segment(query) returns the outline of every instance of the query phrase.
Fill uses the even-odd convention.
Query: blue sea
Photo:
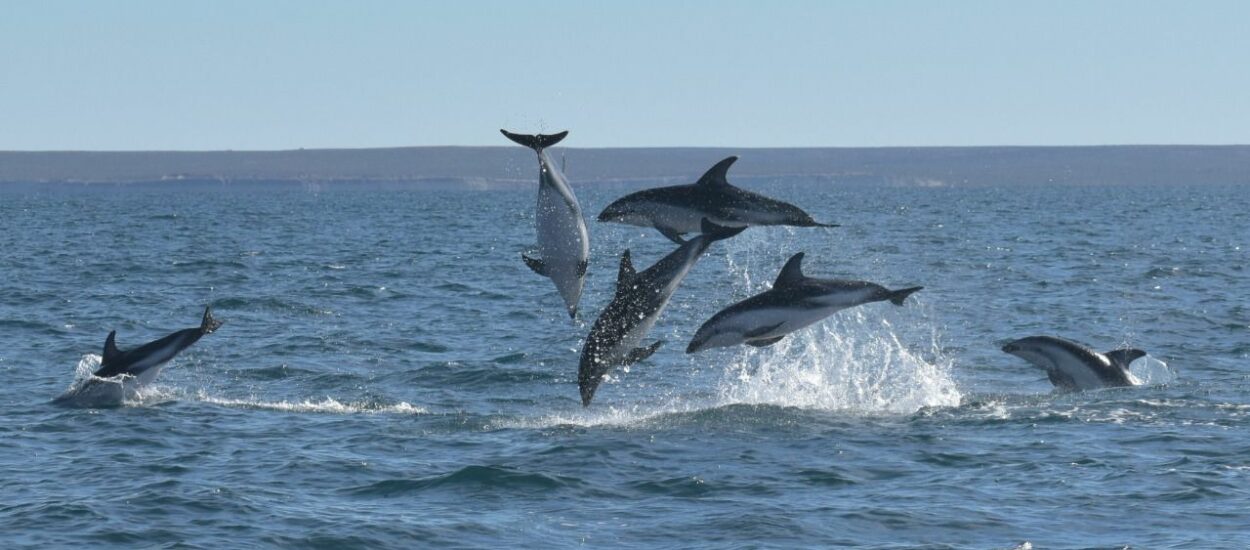
[[[582,340],[613,292],[619,256],[627,247],[641,270],[674,247],[654,231],[590,221],[592,256],[580,318],[571,322],[551,282],[527,270],[519,255],[533,246],[536,184],[485,190],[436,190],[401,184],[204,184],[12,185],[0,188],[0,534],[6,547],[239,548],[606,547],[645,548],[1247,548],[1250,541],[1250,194],[1245,187],[1119,186],[976,187],[871,185],[779,177],[739,181],[740,186],[800,205],[837,229],[754,228],[713,246],[678,290],[651,336],[666,342],[650,360],[614,372],[587,409],[579,401],[576,370]],[[699,325],[722,307],[767,288],[788,256],[802,250],[806,274],[925,288],[900,308],[881,302],[844,311],[769,348],[726,348],[687,356],[683,349]],[[205,304],[226,324],[169,363],[153,387],[118,408],[65,408],[50,403],[98,365],[105,336],[113,329],[123,350],[198,324]],[[1104,350],[1133,345],[1151,353],[1132,367],[1144,386],[1057,395],[1042,372],[999,349],[1007,340],[1038,334],[1060,335]],[[583,184],[571,178],[588,218],[641,183]]]

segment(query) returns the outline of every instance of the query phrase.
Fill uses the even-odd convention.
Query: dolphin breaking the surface
[[[552,280],[565,304],[570,317],[575,319],[587,269],[589,253],[589,240],[587,228],[580,205],[562,172],[551,160],[545,149],[558,143],[568,135],[567,131],[549,135],[532,135],[516,134],[500,129],[501,133],[512,141],[532,149],[537,153],[539,164],[539,187],[535,219],[539,259],[522,254],[525,264],[535,272]]]
[[[115,344],[116,331],[109,332],[104,345],[100,366],[85,383],[78,385],[56,399],[55,403],[85,406],[120,405],[123,400],[132,397],[140,389],[155,379],[163,366],[181,352],[195,343],[203,336],[213,332],[224,323],[212,317],[211,307],[206,307],[199,327],[180,330],[159,339],[127,351],[120,351]]]
[[[744,344],[759,347],[774,345],[787,335],[824,319],[840,310],[872,302],[889,300],[893,304],[901,306],[906,298],[924,287],[912,287],[899,290],[890,290],[872,282],[810,278],[802,274],[801,263],[805,253],[800,252],[789,259],[779,274],[771,289],[729,306],[717,313],[700,327],[687,348],[686,353],[695,353],[706,349]]]
[[[727,170],[739,157],[731,156],[719,162],[706,172],[696,183],[647,189],[627,195],[608,205],[599,215],[598,222],[615,222],[644,227],[654,227],[666,237],[680,244],[683,234],[700,231],[700,219],[705,218],[722,227],[738,227],[772,225],[807,227],[837,227],[837,224],[825,224],[814,221],[810,215],[796,206],[735,187],[727,181]]]
[[[1108,387],[1132,386],[1141,383],[1129,372],[1129,365],[1134,361],[1148,354],[1143,350],[1131,348],[1126,348],[1100,353],[1086,346],[1066,339],[1050,336],[1032,336],[1012,341],[1002,347],[1002,351],[1019,357],[1033,365],[1046,371],[1048,378],[1057,389],[1068,391],[1094,389]]]
[[[644,271],[635,272],[628,248],[622,255],[614,297],[595,322],[582,349],[578,372],[579,386],[583,406],[588,406],[603,378],[615,367],[629,365],[647,358],[658,349],[663,341],[658,341],[646,347],[638,347],[654,325],[672,295],[690,270],[713,242],[731,237],[743,231],[746,227],[730,228],[720,227],[705,219],[702,222],[702,234],[691,239]]]

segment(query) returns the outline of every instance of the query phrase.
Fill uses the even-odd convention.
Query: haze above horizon
[[[0,3],[0,117],[0,150],[253,150],[507,144],[497,128],[528,132],[570,129],[569,147],[804,147],[1250,143],[1249,40],[1242,26],[1250,17],[1250,3],[1131,2],[963,3],[700,2],[591,5],[565,1],[432,4],[396,2],[249,2],[177,3],[145,0],[104,4],[81,2]]]

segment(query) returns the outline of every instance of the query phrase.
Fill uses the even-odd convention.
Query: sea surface
[[[432,190],[413,185],[304,184],[12,185],[0,187],[0,534],[5,547],[245,548],[600,547],[657,548],[1247,548],[1250,536],[1250,188],[1116,186],[979,187],[870,185],[778,177],[737,183],[799,205],[837,229],[754,228],[713,246],[675,295],[651,336],[666,342],[650,360],[613,373],[588,409],[580,406],[576,370],[582,340],[613,291],[619,256],[628,247],[641,270],[674,247],[654,231],[592,221],[604,205],[640,184],[581,184],[570,177],[590,221],[592,256],[580,319],[570,321],[552,284],[527,270],[519,255],[533,246],[535,186],[487,190]],[[842,312],[773,346],[683,353],[696,328],[718,309],[768,287],[787,257],[801,250],[808,275],[870,280],[892,288],[924,285],[902,308],[879,302]],[[207,304],[226,324],[175,359],[145,394],[116,408],[66,408],[50,403],[94,368],[109,330],[123,350],[195,325]],[[1056,395],[1042,372],[998,349],[1008,340],[1036,334],[1062,335],[1104,350],[1133,345],[1151,353],[1132,367],[1145,386]]]

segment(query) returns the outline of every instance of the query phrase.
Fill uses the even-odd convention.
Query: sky
[[[570,130],[569,147],[747,146],[751,147],[1168,144],[1248,144],[1250,135],[1250,2],[1086,1],[1001,2],[907,1],[456,1],[117,1],[0,0],[0,150],[252,150],[457,145],[508,145],[497,129],[531,132]]]

